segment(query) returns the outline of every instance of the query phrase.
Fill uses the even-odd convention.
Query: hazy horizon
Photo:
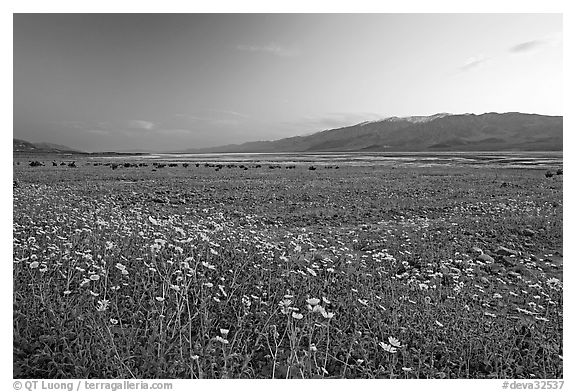
[[[14,14],[14,137],[34,142],[57,143],[87,151],[175,151],[260,140],[275,140],[384,118],[452,113],[520,112],[562,116],[562,14]]]

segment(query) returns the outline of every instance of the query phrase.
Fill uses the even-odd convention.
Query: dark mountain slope
[[[544,150],[557,151],[562,150],[563,119],[559,116],[546,116],[534,114],[512,113],[488,113],[480,115],[468,114],[454,115],[442,113],[432,116],[420,116],[401,118],[394,117],[378,121],[366,122],[351,126],[318,132],[308,136],[300,136],[271,141],[264,141],[185,151],[189,152],[311,152],[334,151],[469,151]]]

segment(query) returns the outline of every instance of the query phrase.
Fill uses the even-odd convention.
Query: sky
[[[442,112],[456,113],[517,112],[562,115],[562,14],[13,14],[13,137],[30,141],[57,143],[87,151],[174,151],[258,140],[273,140],[395,116],[431,115]]]

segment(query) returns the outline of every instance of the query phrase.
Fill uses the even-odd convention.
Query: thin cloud
[[[546,44],[546,41],[538,40],[532,40],[515,45],[509,48],[509,51],[513,53],[518,53],[531,52]]]
[[[475,56],[470,58],[462,65],[458,68],[460,72],[466,72],[477,68],[488,61],[490,59],[482,55],[478,55],[480,56]]]
[[[275,43],[271,43],[266,45],[261,46],[255,45],[237,45],[236,49],[240,51],[259,53],[264,53],[269,54],[280,57],[293,57],[299,55],[299,51],[293,48],[289,48]]]
[[[562,36],[561,32],[553,32],[541,38],[523,42],[521,42],[508,48],[507,53],[514,55],[517,54],[521,54],[534,53],[544,48],[561,45],[562,41]],[[458,74],[471,71],[479,68],[492,60],[499,60],[504,56],[502,55],[491,57],[487,57],[483,55],[478,55],[468,59],[466,62],[457,68],[454,74]]]
[[[553,33],[543,38],[522,42],[513,46],[509,47],[509,52],[514,54],[527,53],[535,52],[547,46],[551,46],[556,45],[560,43],[562,38],[560,33]]]
[[[130,120],[128,126],[130,129],[145,130],[151,130],[155,128],[155,124],[153,122],[141,120]]]

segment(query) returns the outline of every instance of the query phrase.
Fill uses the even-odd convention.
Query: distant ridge
[[[42,143],[33,143],[25,140],[13,138],[13,153],[84,153],[83,151],[77,150],[63,145],[48,143],[40,142]]]
[[[370,121],[350,126],[322,131],[306,136],[296,136],[273,141],[260,141],[198,149],[189,149],[181,152],[190,153],[207,153],[230,152],[248,153],[271,152],[339,152],[370,151],[374,152],[477,151],[563,151],[563,116],[551,116],[510,112],[511,113],[458,114],[440,113],[430,116],[392,117],[375,121]]]

